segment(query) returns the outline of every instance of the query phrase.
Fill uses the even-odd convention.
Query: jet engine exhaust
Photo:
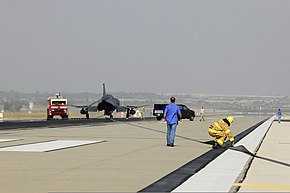
[[[86,114],[87,113],[87,109],[86,111],[83,107],[80,111],[80,114]]]
[[[133,115],[137,112],[133,109],[131,109],[130,112],[131,115]]]

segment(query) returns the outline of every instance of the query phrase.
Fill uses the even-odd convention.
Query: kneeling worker
[[[229,116],[225,118],[217,121],[209,127],[208,132],[210,136],[215,137],[213,148],[221,148],[226,138],[228,137],[231,143],[232,147],[234,146],[234,137],[232,133],[231,134],[230,126],[232,122],[233,124],[233,117],[231,116]]]

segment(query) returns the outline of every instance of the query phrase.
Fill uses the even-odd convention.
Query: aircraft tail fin
[[[103,82],[103,96],[107,95],[106,94],[105,82],[104,84]]]

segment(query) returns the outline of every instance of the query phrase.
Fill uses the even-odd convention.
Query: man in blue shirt
[[[174,146],[174,142],[176,130],[177,125],[179,119],[181,122],[182,117],[181,116],[181,112],[179,106],[175,104],[175,97],[171,97],[170,100],[171,103],[170,104],[166,106],[163,118],[166,120],[167,124],[167,146],[175,147]]]
[[[278,114],[278,123],[282,122],[281,121],[282,113],[281,109],[278,109],[277,116]]]

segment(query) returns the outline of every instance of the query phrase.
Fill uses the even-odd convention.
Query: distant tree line
[[[22,104],[18,101],[5,101],[3,107],[4,107],[4,111],[9,112],[20,112],[21,108],[22,108]]]

